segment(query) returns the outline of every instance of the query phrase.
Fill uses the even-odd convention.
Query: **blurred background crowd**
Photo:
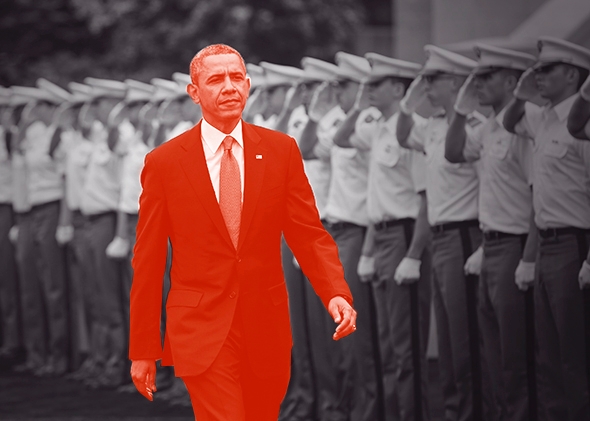
[[[445,420],[589,420],[590,297],[579,289],[590,284],[590,142],[573,138],[589,138],[590,94],[590,3],[584,0],[478,0],[224,0],[220,1],[160,0],[9,0],[0,4],[0,240],[0,362],[4,368],[41,377],[64,376],[89,388],[132,392],[127,355],[129,296],[132,279],[131,261],[141,192],[140,175],[146,153],[198,123],[202,114],[186,93],[189,61],[200,48],[211,43],[227,43],[242,53],[253,85],[244,120],[292,135],[298,142],[323,223],[336,241],[359,316],[357,333],[337,343],[329,340],[333,326],[285,243],[282,262],[288,287],[294,340],[291,383],[281,411],[281,420],[430,420],[426,357],[437,360],[442,382]],[[190,407],[186,390],[171,368],[158,367],[158,397]],[[162,302],[162,334],[165,330],[165,306]]]

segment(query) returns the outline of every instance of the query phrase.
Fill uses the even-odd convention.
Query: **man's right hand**
[[[580,89],[580,96],[585,100],[590,103],[590,77],[586,79],[586,80]]]
[[[156,364],[154,360],[133,360],[131,367],[131,374],[132,380],[139,393],[143,395],[148,401],[153,401],[153,394],[156,390]]]
[[[472,72],[466,80],[460,89],[455,103],[454,108],[457,113],[461,115],[466,116],[474,112],[478,104],[477,91],[475,85],[475,76]]]
[[[538,104],[542,102],[535,78],[535,72],[533,68],[529,68],[522,74],[520,78],[514,91],[514,96],[518,99]]]
[[[408,88],[403,98],[400,102],[400,107],[402,111],[406,114],[410,114],[414,113],[420,104],[422,103],[426,96],[426,80],[421,75],[414,79]]]
[[[364,110],[370,106],[368,94],[368,87],[365,83],[361,83],[359,86],[353,107],[353,109],[359,110]]]
[[[335,106],[337,105],[337,101],[334,90],[328,82],[322,82],[316,89],[313,94],[309,107],[308,113],[310,120],[317,123]]]
[[[363,282],[370,282],[374,278],[375,274],[375,261],[374,257],[364,256],[366,255],[361,255],[357,268],[357,272],[362,283]]]

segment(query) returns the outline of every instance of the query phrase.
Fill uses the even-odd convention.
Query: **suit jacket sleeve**
[[[136,234],[136,241],[132,263],[134,273],[130,298],[130,333],[129,356],[131,360],[145,359],[156,360],[162,358],[162,346],[160,330],[163,280],[165,271],[168,246],[169,228],[169,219],[166,207],[162,179],[162,169],[155,166],[154,157],[151,153],[146,156],[144,168],[141,174],[142,193],[140,197],[140,208]]]
[[[289,168],[287,178],[286,216],[283,231],[286,240],[294,255],[326,308],[331,298],[335,296],[343,296],[352,306],[352,295],[345,280],[343,268],[339,259],[337,246],[332,238],[322,225],[312,190],[304,171],[302,156],[294,140],[290,144]]]

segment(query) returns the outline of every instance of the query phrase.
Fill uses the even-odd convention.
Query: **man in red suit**
[[[155,360],[162,359],[162,365],[174,365],[176,375],[184,380],[190,394],[196,418],[200,421],[276,421],[281,401],[286,391],[290,374],[291,335],[287,294],[281,264],[280,246],[282,234],[337,325],[333,338],[337,340],[356,330],[356,315],[335,244],[320,222],[312,191],[304,173],[301,155],[294,139],[286,135],[245,123],[241,117],[251,87],[243,59],[237,51],[225,45],[211,45],[200,51],[191,62],[192,83],[187,86],[188,95],[202,107],[203,119],[196,126],[147,154],[141,178],[143,187],[133,262],[134,276],[131,293],[130,352],[132,378],[139,392],[152,401],[155,388]],[[168,238],[172,245],[171,287],[167,300],[167,324],[163,350],[160,335],[160,307]]]

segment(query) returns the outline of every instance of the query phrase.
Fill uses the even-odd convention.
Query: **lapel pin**
[[[262,159],[262,155],[258,154],[255,156],[256,159],[261,160]]]

